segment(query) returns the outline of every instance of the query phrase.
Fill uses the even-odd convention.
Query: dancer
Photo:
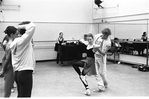
[[[106,74],[106,60],[107,54],[106,56],[107,51],[111,48],[111,40],[109,36],[111,35],[111,30],[108,28],[106,28],[102,30],[102,34],[99,34],[95,35],[94,45],[93,49],[94,47],[95,55],[95,65],[97,73],[96,78],[98,86],[98,91],[105,91],[105,87],[106,89],[108,85]]]
[[[15,72],[15,80],[17,85],[18,95],[17,97],[31,97],[32,87],[33,82],[32,73],[34,69],[34,59],[35,59],[33,55],[33,48],[31,42],[35,29],[35,24],[31,22],[26,21],[21,23],[20,23],[18,27],[19,33],[20,33],[20,37],[16,38],[11,44],[10,49],[11,47],[12,57],[12,62]]]
[[[2,61],[2,68],[3,66],[2,73],[0,75],[2,77],[4,76],[5,83],[4,86],[4,97],[10,97],[11,93],[11,90],[13,86],[14,80],[14,73],[12,64],[11,53],[10,46],[13,40],[17,37],[17,33],[18,33],[16,28],[13,26],[8,26],[4,32],[6,33],[4,34],[7,34],[6,38],[7,36],[9,40],[8,40],[4,38],[3,42],[2,43],[3,47],[5,51],[5,55]]]
[[[74,63],[72,64],[74,65],[72,65],[75,70],[78,74],[80,79],[81,79],[82,82],[85,87],[86,91],[85,90],[85,95],[90,95],[90,92],[88,84],[85,76],[88,74],[89,75],[96,75],[95,67],[94,63],[94,59],[93,44],[93,35],[92,34],[88,34],[87,37],[87,39],[89,43],[87,46],[87,52],[86,50],[87,56],[85,60],[78,61]],[[82,67],[83,68],[82,72],[81,72],[79,67]]]
[[[143,41],[147,41],[147,40],[148,36],[147,38],[147,33],[145,32],[143,32],[141,39]]]
[[[2,41],[1,45],[4,51],[5,51],[6,44],[8,43],[9,39],[8,35],[5,35],[5,36]],[[11,93],[14,93],[15,92],[13,88],[15,88],[13,84],[12,90],[11,88]],[[5,58],[5,56],[4,56],[2,60],[6,59]],[[4,76],[2,75],[1,75],[2,77]]]

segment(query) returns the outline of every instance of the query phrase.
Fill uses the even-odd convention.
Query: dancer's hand
[[[93,50],[92,50],[94,53],[97,52],[97,49],[93,48]]]

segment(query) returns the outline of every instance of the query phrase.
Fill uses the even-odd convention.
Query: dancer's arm
[[[11,60],[11,50],[8,51],[8,56],[6,58],[6,53],[4,57],[3,56],[2,65],[2,71],[1,75],[5,75],[4,74],[6,71],[8,67],[8,64]]]
[[[2,59],[2,69],[0,73],[0,77],[3,77],[4,76],[3,69],[3,67],[4,69],[3,64],[6,59],[6,55],[5,53]]]
[[[105,47],[103,51],[99,48],[98,47],[94,47],[94,51],[96,52],[97,50],[101,55],[105,56],[103,55],[106,55],[107,51],[111,48],[111,45],[110,44],[106,46],[106,49]]]
[[[21,37],[21,42],[22,46],[28,44],[30,42],[31,42],[33,35],[35,31],[35,24],[33,22],[29,22],[25,24],[24,25],[22,21],[22,24],[19,24],[18,29],[25,29],[26,31],[25,32]],[[25,23],[25,22],[24,21],[24,23]]]

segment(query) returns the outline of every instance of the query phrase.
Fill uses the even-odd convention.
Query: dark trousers
[[[78,74],[80,76],[81,75],[85,76],[86,74],[84,72],[84,68],[82,71],[82,73],[79,67],[82,67],[83,68],[85,63],[86,62],[80,61],[78,61],[72,64],[72,65],[75,70]]]
[[[73,63],[73,65],[72,65],[75,70],[78,74],[80,78],[80,80],[81,80],[83,84],[86,89],[89,89],[88,84],[88,83],[85,78],[84,81],[81,77],[81,75],[85,76],[86,74],[84,71],[84,67],[83,69],[85,62],[81,61],[76,61],[78,62]],[[82,67],[83,68],[82,73],[79,67]]]
[[[60,61],[62,65],[63,63],[63,55],[58,52],[57,53],[57,60],[56,60],[58,65],[59,61]]]
[[[15,74],[15,79],[17,86],[18,96],[16,97],[31,97],[32,87],[33,81],[32,72],[34,71],[30,70],[24,70],[22,71],[16,71]]]

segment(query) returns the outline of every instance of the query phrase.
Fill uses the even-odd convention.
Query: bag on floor
[[[149,67],[144,65],[140,65],[142,66],[139,66],[138,70],[141,71],[145,72],[149,71]]]

